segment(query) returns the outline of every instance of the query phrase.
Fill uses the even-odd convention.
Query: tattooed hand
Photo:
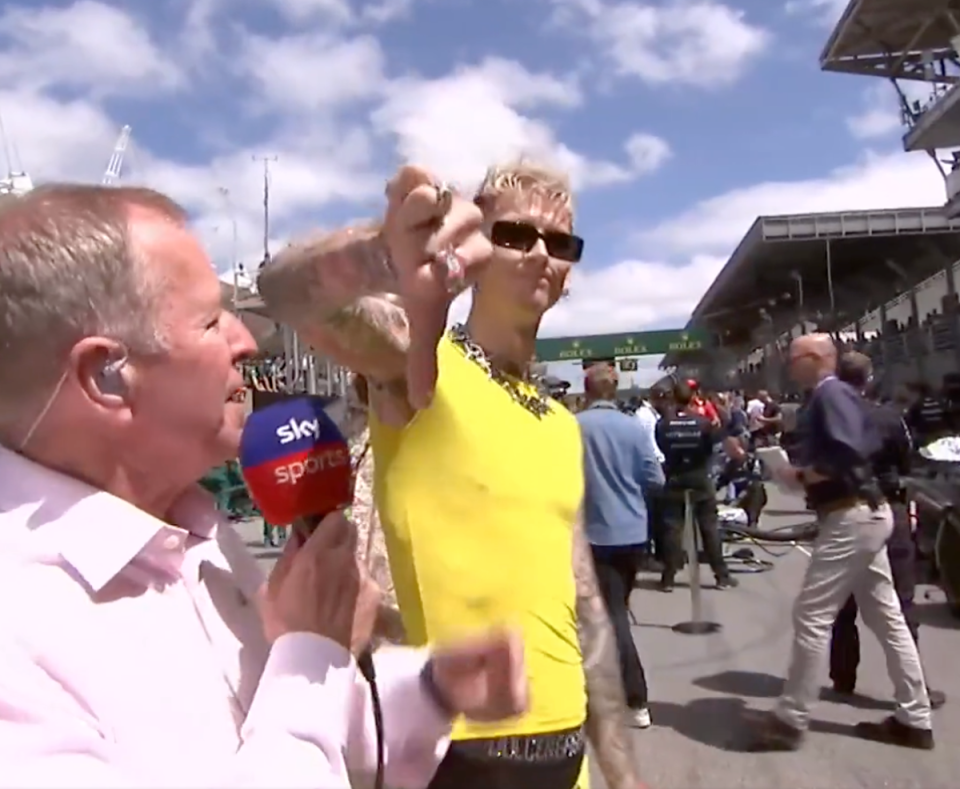
[[[487,263],[492,253],[492,244],[482,232],[483,217],[481,210],[471,201],[461,197],[442,185],[428,172],[418,167],[406,166],[401,169],[387,187],[388,207],[384,225],[384,233],[400,284],[400,288],[410,321],[410,345],[406,378],[410,403],[416,409],[427,407],[432,398],[437,376],[437,347],[445,330],[450,307],[455,297],[475,280],[478,270]]]

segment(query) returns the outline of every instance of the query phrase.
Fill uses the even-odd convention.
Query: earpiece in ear
[[[121,358],[110,361],[106,363],[98,376],[98,387],[103,394],[121,397],[126,394],[126,384],[121,371],[126,362],[126,358]]]

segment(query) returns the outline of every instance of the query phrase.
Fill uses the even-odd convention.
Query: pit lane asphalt
[[[690,602],[684,582],[669,596],[654,590],[655,575],[641,575],[630,604],[637,623],[633,630],[650,686],[653,728],[634,732],[642,777],[652,789],[882,789],[953,789],[960,786],[960,625],[946,612],[940,591],[924,586],[917,591],[922,621],[920,645],[930,684],[948,695],[947,705],[935,713],[936,751],[918,752],[867,742],[853,736],[852,726],[859,720],[877,720],[890,713],[892,692],[877,639],[861,626],[863,654],[855,703],[851,706],[830,697],[826,667],[823,671],[824,694],[814,711],[811,731],[803,750],[797,753],[759,754],[743,752],[743,709],[769,709],[780,690],[790,648],[792,602],[800,585],[807,556],[790,546],[767,546],[779,555],[771,572],[739,576],[741,587],[721,592],[712,589],[712,576],[704,567],[704,618],[721,623],[721,632],[701,637],[674,633],[672,625],[690,619]],[[773,491],[761,527],[774,529],[810,521],[799,499]],[[268,569],[277,551],[262,549],[258,523],[240,523],[241,534]],[[604,784],[594,769],[593,789],[603,789]],[[752,548],[759,557],[768,558],[756,547]]]

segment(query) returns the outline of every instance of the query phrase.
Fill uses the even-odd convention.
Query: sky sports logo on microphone
[[[326,409],[330,401],[321,397],[292,397],[255,411],[249,417],[241,438],[240,463],[244,478],[251,495],[267,521],[276,524],[286,524],[303,515],[322,515],[350,505],[353,497],[353,472],[350,451],[344,436]]]
[[[283,425],[276,430],[276,435],[281,445],[285,445],[298,440],[309,439],[319,435],[320,427],[318,419],[297,421],[295,418],[290,420],[287,424]]]
[[[303,478],[309,475],[318,474],[345,466],[349,468],[351,460],[349,452],[346,447],[333,447],[308,453],[301,459],[294,460],[274,469],[274,476],[278,484],[296,484]]]

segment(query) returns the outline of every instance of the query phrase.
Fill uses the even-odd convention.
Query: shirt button
[[[171,551],[177,549],[181,547],[181,538],[175,535],[169,535],[164,539],[163,544],[164,548]]]

